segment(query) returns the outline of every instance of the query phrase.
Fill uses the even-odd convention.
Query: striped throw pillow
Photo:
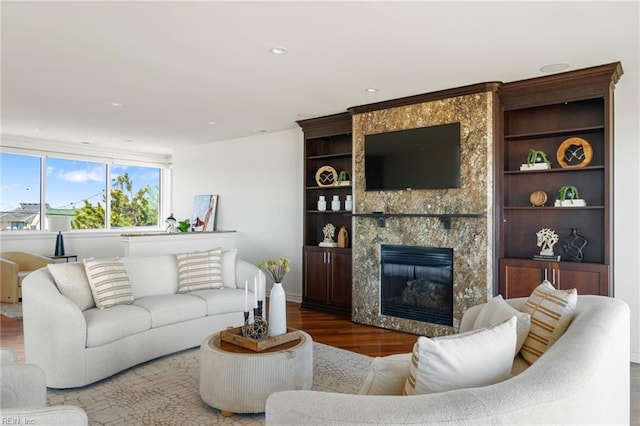
[[[223,287],[222,274],[222,251],[219,249],[215,249],[204,252],[182,253],[176,255],[178,264],[179,280],[179,284],[178,293],[184,293],[198,290],[211,289],[219,289]]]
[[[125,267],[119,258],[98,260],[88,259],[83,260],[87,277],[96,306],[100,309],[104,309],[119,304],[130,304],[134,300],[129,279]]]
[[[573,317],[577,302],[577,289],[563,290],[557,290],[546,280],[535,289],[520,310],[531,315],[531,327],[528,335],[520,351],[522,357],[530,366],[566,331]]]

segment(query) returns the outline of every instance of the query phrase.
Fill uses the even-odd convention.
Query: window
[[[72,229],[102,229],[106,228],[105,217],[106,193],[107,165],[102,163],[46,157],[46,179],[45,192],[46,208],[55,210],[56,215],[70,216]]]
[[[158,226],[159,207],[160,170],[157,168],[134,166],[118,165],[114,164],[111,169],[111,227],[152,226]]]
[[[7,153],[0,153],[0,230],[34,230],[40,228],[40,204],[41,182],[41,157],[20,155]]]
[[[0,201],[1,205],[0,218],[2,230],[28,230],[49,229],[47,217],[68,216],[72,229],[98,229],[144,227],[158,227],[161,207],[161,187],[163,167],[140,166],[123,163],[112,164],[107,162],[45,156],[33,156],[9,153],[0,153],[1,177]],[[42,201],[40,192],[44,192]],[[46,218],[41,220],[41,214]]]

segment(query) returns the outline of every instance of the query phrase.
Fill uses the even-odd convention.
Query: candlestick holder
[[[262,300],[258,300],[257,316],[264,317],[263,314],[263,302]]]

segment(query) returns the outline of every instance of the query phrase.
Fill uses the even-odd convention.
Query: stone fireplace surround
[[[431,214],[454,213],[476,213],[484,216],[451,218],[451,229],[445,229],[441,220],[435,217],[387,217],[385,227],[379,227],[379,221],[371,217],[354,216],[352,241],[353,261],[353,297],[352,320],[358,323],[429,336],[447,335],[457,331],[464,311],[469,307],[486,301],[493,293],[494,250],[493,245],[493,172],[494,114],[497,84],[487,83],[436,93],[409,104],[383,103],[351,108],[353,120],[353,161],[354,213],[422,213]],[[461,122],[461,187],[452,189],[398,191],[364,191],[364,135],[443,124]],[[454,248],[453,303],[454,318],[453,327],[380,315],[380,244]]]

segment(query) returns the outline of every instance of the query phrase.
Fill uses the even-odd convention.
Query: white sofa
[[[503,382],[483,387],[462,389],[440,393],[411,396],[350,395],[313,391],[285,391],[272,394],[266,402],[266,425],[351,425],[504,424],[628,424],[630,419],[630,319],[628,306],[622,301],[600,296],[579,296],[574,318],[566,332],[532,366]],[[461,324],[461,332],[470,329],[482,305],[467,310]],[[527,298],[507,300],[514,307],[519,310]]]
[[[200,345],[206,336],[231,326],[239,326],[244,322],[243,313],[245,305],[245,282],[250,283],[249,290],[253,289],[254,277],[260,277],[262,293],[260,297],[264,300],[265,277],[256,266],[235,257],[233,250],[234,271],[229,268],[225,272],[223,260],[223,288],[202,290],[177,295],[179,279],[176,255],[164,255],[122,258],[130,282],[134,300],[132,304],[117,305],[101,310],[95,307],[83,310],[60,292],[48,268],[42,268],[30,274],[23,282],[23,318],[26,362],[40,366],[45,372],[47,386],[51,388],[70,388],[82,386],[98,381],[137,364],[165,355]]]
[[[0,353],[0,424],[4,425],[11,424],[31,424],[75,426],[88,425],[88,419],[84,410],[79,407],[70,405],[47,406],[45,377],[43,371],[37,365],[18,363],[15,352],[9,349],[1,348]]]

